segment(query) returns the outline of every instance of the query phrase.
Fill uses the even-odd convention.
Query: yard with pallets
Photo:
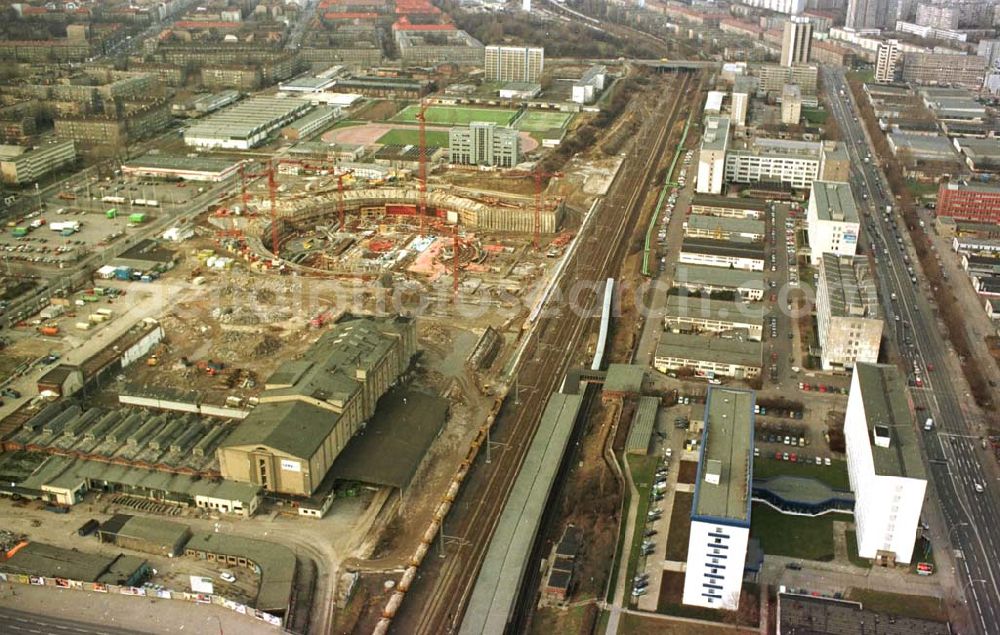
[[[429,106],[425,112],[425,122],[429,125],[467,125],[472,122],[491,122],[501,125],[509,125],[517,111],[502,109],[441,106]],[[416,123],[419,110],[419,106],[408,106],[391,118],[389,122]]]

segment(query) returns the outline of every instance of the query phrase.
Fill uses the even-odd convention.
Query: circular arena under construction
[[[260,201],[258,215],[234,215],[223,209],[209,221],[250,259],[263,268],[278,266],[306,275],[373,278],[388,273],[410,273],[433,281],[451,272],[457,284],[458,270],[486,274],[495,268],[487,262],[495,253],[510,252],[530,242],[535,234],[552,237],[558,230],[565,214],[562,199],[471,197],[460,196],[439,190],[425,193],[424,214],[420,213],[422,193],[416,188],[385,187],[314,193],[276,200],[273,227],[268,202]],[[557,249],[562,241],[553,241]]]

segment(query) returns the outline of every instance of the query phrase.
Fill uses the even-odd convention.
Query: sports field
[[[554,129],[560,129],[564,127],[571,118],[571,114],[556,112],[527,111],[518,121],[516,127],[520,130],[528,132],[543,132]]]
[[[427,124],[442,125],[467,125],[471,122],[478,121],[494,122],[499,125],[508,125],[515,115],[515,111],[503,109],[456,107],[452,106],[430,106],[425,112],[425,119]],[[408,106],[391,118],[389,121],[415,123],[419,110],[419,106]]]
[[[415,129],[394,128],[377,139],[376,143],[386,145],[415,145],[419,144],[419,131]],[[448,132],[432,130],[425,131],[427,146],[447,147],[449,144],[449,137]]]

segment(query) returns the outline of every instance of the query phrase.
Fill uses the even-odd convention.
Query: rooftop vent
[[[715,460],[711,459],[706,461],[705,476],[705,481],[712,484],[718,485],[721,479],[722,463],[720,460]]]
[[[873,429],[874,442],[876,446],[886,448],[890,447],[890,431],[888,426],[879,424],[876,424]]]

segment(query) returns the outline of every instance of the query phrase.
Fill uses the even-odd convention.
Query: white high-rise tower
[[[526,12],[530,12],[531,10],[531,0],[522,0],[522,10]]]

